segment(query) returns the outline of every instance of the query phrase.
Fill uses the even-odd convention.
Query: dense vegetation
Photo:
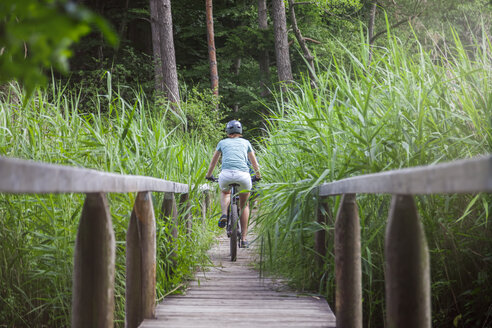
[[[172,127],[166,122],[171,114],[167,106],[151,106],[144,95],[137,93],[131,103],[112,92],[92,99],[91,112],[79,106],[81,91],[72,93],[57,84],[45,92],[39,92],[22,108],[23,94],[15,84],[10,84],[4,91],[0,107],[0,146],[2,156],[23,158],[126,174],[145,175],[191,184],[202,180],[210,147],[190,131],[185,138],[179,123]],[[1,194],[0,199],[0,323],[10,327],[19,326],[32,327],[36,326],[65,327],[70,325],[73,247],[84,197],[79,194],[57,195],[15,195]],[[179,240],[170,241],[171,224],[161,216],[162,193],[153,193],[157,228],[158,265],[157,272],[157,294],[159,299],[189,278],[195,267],[208,261],[204,255],[214,236],[212,227],[201,230],[202,220],[195,220],[192,238],[188,238],[184,232],[185,226],[180,226]],[[124,316],[125,254],[126,231],[136,194],[108,194],[117,244],[116,297],[116,320],[121,327]],[[194,190],[192,194],[193,217],[201,218],[201,211],[198,195]],[[176,255],[176,268],[170,258],[171,251]],[[108,113],[100,113],[102,104],[108,109]]]
[[[418,0],[382,1],[364,0],[321,0],[317,1],[297,1],[304,4],[295,6],[298,23],[304,37],[309,38],[308,46],[322,64],[335,55],[340,61],[345,53],[345,48],[357,51],[361,32],[367,35],[372,5],[377,3],[374,27],[374,45],[386,46],[386,23],[394,27],[394,31],[402,41],[403,47],[417,32],[424,47],[433,51],[434,55],[447,51],[447,43],[453,40],[450,25],[454,28],[465,45],[473,44],[473,38],[480,33],[482,25],[489,34],[492,21],[489,0],[442,0],[426,1]],[[270,60],[268,84],[269,89],[278,89],[278,84],[271,11],[272,1],[268,0],[268,31],[258,31],[258,14],[257,1],[231,0],[213,0],[215,39],[219,80],[220,109],[225,119],[240,118],[249,129],[246,133],[247,137],[259,137],[260,131],[251,127],[261,127],[265,111],[264,104],[271,105],[275,102],[272,96],[261,96],[260,72],[258,62],[265,49]],[[140,84],[149,96],[153,91],[152,48],[148,0],[113,0],[101,2],[96,0],[84,0],[87,6],[110,21],[121,38],[119,49],[112,48],[96,33],[80,42],[74,50],[74,55],[70,61],[72,69],[71,81],[82,84],[88,93],[96,93],[105,89],[105,81],[98,78],[107,70],[112,72],[114,81],[126,85]],[[203,91],[210,87],[204,1],[172,1],[175,49],[180,88],[195,87]],[[300,81],[308,69],[300,47],[294,36],[293,30],[289,29],[290,58],[295,81]]]
[[[254,139],[263,173],[257,231],[269,273],[283,275],[299,288],[326,296],[333,306],[333,221],[340,199],[332,198],[328,205],[329,222],[325,227],[314,223],[316,200],[311,190],[321,183],[356,175],[489,154],[492,150],[491,3],[487,0],[400,0],[324,0],[295,4],[297,23],[316,61],[316,81],[309,81],[308,66],[292,29],[288,30],[294,83],[282,89],[277,80],[271,12],[266,30],[259,30],[256,1],[213,0],[220,98],[215,98],[210,89],[204,1],[172,1],[175,50],[181,101],[176,107],[154,90],[154,68],[148,0],[83,0],[85,8],[63,0],[9,0],[0,2],[0,155],[91,168],[126,174],[147,175],[191,184],[202,183],[213,146],[221,138],[222,124],[230,118],[242,119],[246,137]],[[69,325],[70,315],[73,246],[84,195],[0,195],[0,203],[0,325],[21,327],[40,326],[60,327]],[[490,194],[417,197],[431,252],[433,321],[436,327],[482,327],[491,326],[492,239],[489,219],[492,201]],[[358,195],[362,233],[364,312],[365,327],[384,326],[383,240],[389,197]],[[195,268],[206,260],[205,252],[215,231],[213,219],[202,230],[199,221],[191,239],[182,238],[170,244],[168,223],[158,219],[158,299],[182,284]],[[117,324],[122,326],[124,303],[124,238],[135,194],[110,194],[109,198],[117,242]],[[329,251],[322,267],[315,267],[312,232],[321,229],[327,230]],[[269,57],[267,92],[262,88],[259,59]],[[166,278],[171,269],[170,248],[178,253],[177,265],[170,280]],[[155,213],[159,219],[162,195],[154,194]],[[193,212],[199,217],[198,198],[193,194]],[[41,90],[33,87],[53,77]]]
[[[407,52],[397,37],[388,36],[388,48],[374,50],[372,62],[368,63],[368,48],[362,44],[358,53],[345,52],[349,62],[343,67],[335,59],[318,74],[318,89],[313,89],[308,81],[299,83],[281,98],[271,110],[271,121],[261,154],[261,161],[264,173],[272,183],[263,185],[259,219],[259,237],[263,240],[266,268],[290,278],[295,286],[323,294],[334,304],[334,283],[333,226],[340,199],[330,199],[327,214],[330,219],[325,227],[315,223],[317,201],[312,189],[323,182],[336,180],[356,175],[447,161],[486,154],[492,150],[492,48],[489,40],[476,44],[473,50],[465,51],[457,35],[450,55],[432,58],[415,39],[410,46],[416,53]],[[490,226],[492,198],[488,193],[475,195],[427,196],[417,197],[419,213],[424,224],[431,254],[433,321],[436,327],[485,327],[491,324],[490,296],[492,292],[492,236]],[[384,234],[390,196],[358,195],[361,225],[364,318],[368,327],[381,327],[384,310]],[[324,228],[328,235],[328,253],[322,267],[317,267],[313,243],[313,232]]]

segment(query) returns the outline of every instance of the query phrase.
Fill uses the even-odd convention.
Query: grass
[[[328,224],[321,226],[314,222],[317,203],[313,188],[321,183],[363,174],[449,161],[492,153],[492,61],[490,40],[486,35],[471,49],[464,49],[457,35],[447,57],[435,58],[416,41],[405,46],[390,33],[386,48],[375,48],[372,61],[368,63],[368,47],[362,42],[359,53],[345,52],[343,65],[335,56],[329,65],[318,70],[317,90],[307,80],[293,85],[290,90],[277,98],[266,133],[267,137],[260,155],[264,175],[271,183],[263,183],[258,233],[263,242],[266,259],[263,265],[271,272],[285,275],[298,287],[325,295],[334,304],[334,288],[333,225],[340,198],[331,198],[327,206]],[[489,219],[492,208],[492,198],[489,194],[417,197],[420,216],[425,228],[431,253],[433,322],[438,327],[484,327],[492,323],[492,309],[490,301],[492,277],[492,238]],[[380,327],[384,325],[384,235],[390,196],[358,195],[361,224],[364,320],[367,327]],[[328,237],[328,254],[322,267],[317,268],[313,248],[313,231],[326,229]]]
[[[190,184],[203,181],[212,147],[211,142],[202,142],[199,132],[184,134],[180,125],[170,126],[169,119],[172,113],[165,103],[155,107],[141,92],[135,91],[133,99],[124,99],[109,83],[108,94],[96,97],[90,101],[80,102],[82,91],[74,92],[54,82],[49,91],[38,91],[22,108],[23,94],[15,83],[3,88],[0,103],[0,155],[8,157],[15,157],[126,174],[145,175]],[[64,327],[70,325],[72,261],[74,243],[84,196],[79,194],[53,195],[15,195],[1,194],[0,202],[0,325],[23,327]],[[156,192],[153,196],[157,226],[158,263],[157,274],[157,294],[158,298],[175,289],[188,279],[196,267],[207,262],[206,252],[214,234],[213,227],[200,220],[194,220],[195,228],[191,236],[186,236],[180,223],[178,240],[170,242],[168,221],[161,218],[162,195]],[[126,230],[136,194],[112,194],[108,195],[115,232],[117,249],[116,268],[116,321],[118,326],[123,326],[124,310],[125,248]],[[191,210],[193,217],[201,217],[198,191],[194,189],[191,194]],[[175,263],[168,257],[172,250],[175,255]]]

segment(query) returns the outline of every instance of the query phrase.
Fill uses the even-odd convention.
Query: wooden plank
[[[71,326],[75,328],[95,327],[99,328],[106,327],[113,327],[114,297],[115,255],[115,238],[107,200],[104,194],[87,194],[83,207],[75,244],[72,298],[72,317]]]
[[[229,256],[229,246],[228,239],[222,237],[219,244],[210,251],[213,265],[210,269],[196,274],[197,279],[190,284],[190,288],[186,290],[184,295],[173,295],[165,298],[156,310],[157,320],[144,320],[141,327],[153,328],[162,327],[241,327],[335,327],[336,318],[331,311],[325,299],[296,293],[273,279],[259,279],[259,273],[250,268],[254,253],[249,249],[238,249],[238,262],[231,262]]]
[[[325,196],[336,195],[350,193],[379,193],[402,194],[426,194],[449,193],[465,193],[492,192],[492,155],[488,155],[483,157],[456,161],[448,163],[427,166],[410,168],[379,173],[359,176],[324,184],[319,187],[319,196]]]
[[[239,310],[232,301],[228,306],[222,306],[220,310],[216,307],[203,306],[203,307],[170,306],[168,305],[159,309],[158,314],[160,316],[167,316],[183,314],[187,316],[191,316],[196,315],[200,316],[204,315],[217,316],[222,316],[224,311],[235,312],[239,313],[243,316],[253,315],[257,316],[260,315],[279,316],[283,317],[287,315],[300,316],[307,316],[311,318],[318,317],[324,317],[318,308],[297,308],[293,307],[287,308],[260,308],[256,306],[254,307],[243,305],[243,308]]]
[[[75,192],[79,193],[110,192],[128,192],[151,191],[182,193],[188,192],[188,185],[155,178],[130,175],[123,175],[98,171],[89,169],[42,163],[25,160],[0,157],[0,192],[17,193],[68,193]]]
[[[324,309],[326,306],[326,300],[321,300],[316,303],[312,298],[300,299],[284,299],[280,298],[274,299],[261,299],[254,303],[250,302],[249,300],[237,299],[232,303],[227,299],[220,299],[210,300],[205,303],[201,300],[189,298],[181,298],[176,298],[169,302],[162,302],[164,306],[158,309],[159,312],[161,308],[166,308],[169,306],[179,305],[185,307],[193,307],[197,306],[204,307],[228,306],[241,307],[246,305],[250,308],[268,308],[272,309],[277,308],[281,309],[294,308],[298,309],[303,308],[313,308]]]
[[[205,292],[201,293],[201,292],[194,291],[189,293],[181,296],[188,298],[201,299],[205,300],[218,299],[227,299],[232,300],[238,299],[237,295],[220,293],[209,293]],[[286,299],[294,300],[299,298],[297,296],[279,295],[274,292],[268,294],[254,293],[242,295],[241,299],[246,300],[256,300],[260,299],[275,300],[288,300]]]
[[[274,328],[279,327],[302,327],[306,328],[310,327],[331,328],[335,328],[335,322],[326,322],[326,320],[311,320],[308,318],[301,318],[305,320],[301,323],[297,320],[292,320],[289,318],[283,319],[285,318],[251,317],[246,320],[242,317],[236,317],[234,313],[230,314],[225,313],[221,316],[213,319],[195,318],[182,319],[181,317],[168,319],[163,321],[155,322],[146,322],[140,327],[145,328],[172,327],[188,328],[203,327],[249,327],[249,328],[253,327],[257,328],[262,327]]]

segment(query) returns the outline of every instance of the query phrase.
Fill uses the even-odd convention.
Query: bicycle
[[[239,221],[240,215],[239,199],[239,195],[236,191],[236,188],[239,187],[239,184],[233,183],[228,186],[231,188],[231,198],[230,203],[228,207],[227,214],[227,218],[226,229],[228,238],[230,238],[230,249],[231,261],[236,261],[237,257],[237,248],[240,247],[241,239],[241,225]],[[218,182],[218,178],[212,178],[211,181]]]
[[[227,235],[230,239],[230,253],[232,262],[236,261],[237,257],[237,248],[241,246],[241,226],[239,218],[240,218],[239,193],[236,192],[236,188],[239,187],[239,184],[233,183],[228,185],[231,189],[231,198],[230,203],[228,207],[227,214],[227,220],[226,227]],[[209,180],[214,182],[218,182],[218,178],[212,176]],[[253,176],[252,183],[260,180]]]

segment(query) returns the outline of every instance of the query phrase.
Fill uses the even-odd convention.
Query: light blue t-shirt
[[[252,147],[249,141],[245,139],[237,137],[239,138],[227,138],[220,141],[217,146],[216,150],[222,153],[222,170],[237,170],[245,172],[249,172],[248,161],[248,153],[253,151]]]

